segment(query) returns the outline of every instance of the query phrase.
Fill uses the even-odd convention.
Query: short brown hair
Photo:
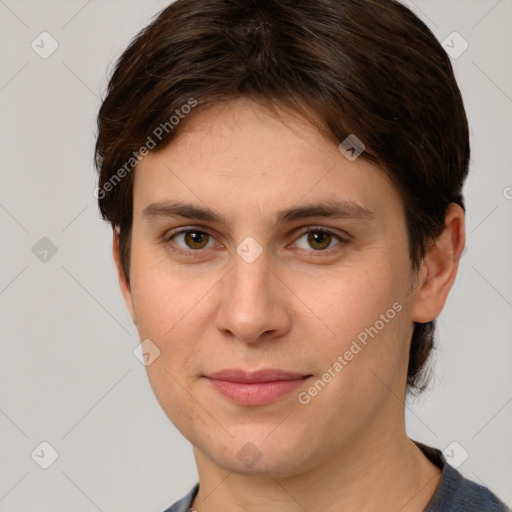
[[[190,116],[206,106],[243,96],[261,103],[274,111],[277,106],[302,114],[337,145],[352,133],[365,144],[361,157],[379,166],[395,184],[405,207],[411,269],[417,271],[430,242],[439,236],[444,227],[446,209],[450,202],[458,203],[465,211],[462,189],[468,170],[470,153],[468,124],[462,99],[449,58],[429,28],[405,6],[394,0],[177,0],[157,15],[154,20],[135,37],[116,63],[98,117],[96,164],[99,174],[98,203],[102,215],[118,233],[123,272],[128,284],[133,203],[133,176],[141,148],[148,145],[148,137],[159,125],[168,127],[156,143],[153,136],[153,152],[167,145],[186,124],[186,118],[171,128],[170,118],[193,98],[196,106]],[[415,325],[411,343],[407,382],[409,389],[422,390],[426,385],[425,363],[434,344],[435,326],[435,320]]]

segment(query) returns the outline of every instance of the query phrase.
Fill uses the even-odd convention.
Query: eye
[[[171,250],[188,255],[201,250],[211,248],[215,246],[215,240],[212,235],[202,229],[191,227],[176,230],[169,233],[164,237],[164,242]],[[302,250],[310,252],[329,252],[335,246],[349,243],[349,239],[333,232],[319,227],[309,227],[307,231],[303,231],[302,234],[293,245]],[[333,245],[337,239],[338,243]]]
[[[294,245],[295,245],[304,250],[310,250],[310,248],[317,252],[327,252],[327,250],[334,247],[330,244],[336,239],[340,242],[334,246],[339,245],[343,242],[348,244],[348,239],[341,236],[331,231],[316,227],[314,228],[309,228],[309,230],[303,233]],[[305,239],[305,243],[300,243],[301,239]]]
[[[193,228],[186,228],[171,233],[165,238],[165,242],[171,242],[179,248],[175,249],[181,252],[189,252],[212,247],[214,238],[208,233],[199,229]],[[181,241],[184,245],[182,245],[177,241]],[[212,244],[208,245],[210,241]]]

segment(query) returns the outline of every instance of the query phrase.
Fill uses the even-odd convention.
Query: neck
[[[373,428],[372,432],[360,432],[333,451],[326,460],[321,461],[306,471],[285,477],[275,478],[271,473],[246,475],[234,473],[220,468],[199,449],[193,448],[198,469],[200,488],[192,509],[201,512],[254,512],[264,510],[268,512],[313,512],[317,511],[328,512],[385,511],[422,512],[434,493],[440,480],[441,472],[406,435],[405,428],[384,431]]]

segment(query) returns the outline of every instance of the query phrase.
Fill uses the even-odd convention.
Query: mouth
[[[223,396],[231,401],[240,405],[255,406],[269,404],[277,401],[303,385],[306,380],[313,376],[310,374],[303,374],[277,369],[264,369],[252,372],[248,372],[240,369],[227,369],[204,376],[212,384],[213,388]]]

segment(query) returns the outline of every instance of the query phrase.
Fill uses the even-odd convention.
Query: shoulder
[[[424,512],[512,512],[512,510],[493,493],[487,488],[466,478],[458,471],[447,463],[445,458],[440,450],[416,443],[433,463],[434,462],[442,471],[442,475],[437,489]]]
[[[170,507],[164,510],[163,512],[187,512],[191,509],[192,505],[194,499],[197,494],[199,487],[199,483],[196,483],[194,487],[190,491],[188,494],[178,501],[176,502]]]
[[[483,511],[490,512],[511,512],[511,509],[506,506],[500,499],[487,488],[464,477],[454,468],[446,464],[437,490],[427,508],[425,512],[451,511],[456,512],[479,512]]]

